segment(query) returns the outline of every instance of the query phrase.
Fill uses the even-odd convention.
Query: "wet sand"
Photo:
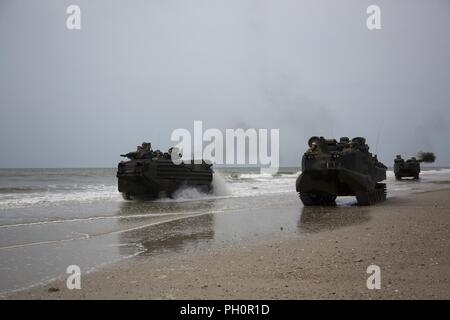
[[[19,292],[6,297],[14,299],[309,299],[313,298],[326,299],[450,299],[450,189],[413,194],[405,197],[391,198],[384,203],[370,207],[349,206],[332,208],[295,208],[292,203],[284,208],[271,208],[273,216],[280,214],[280,210],[299,210],[298,229],[293,232],[280,228],[279,232],[269,237],[256,237],[212,247],[199,247],[185,251],[135,257],[82,276],[82,290],[68,290],[63,279],[46,285]],[[381,290],[367,290],[367,267],[374,264],[381,268]]]

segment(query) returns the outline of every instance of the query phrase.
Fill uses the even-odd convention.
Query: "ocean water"
[[[309,219],[295,191],[295,181],[300,172],[298,168],[282,168],[277,175],[261,174],[258,169],[239,168],[217,169],[213,179],[214,191],[210,194],[205,194],[192,189],[179,190],[172,199],[165,198],[154,201],[124,201],[117,190],[116,168],[99,169],[0,169],[0,293],[24,288],[64,276],[67,266],[79,265],[83,272],[89,272],[102,265],[130,257],[164,254],[182,254],[188,250],[206,250],[212,246],[231,245],[240,245],[250,238],[261,237],[277,237],[282,233],[291,232],[302,233],[320,224]],[[387,185],[389,198],[410,193],[450,187],[450,169],[444,168],[423,169],[420,181],[396,181],[392,171],[388,171]],[[345,217],[355,202],[353,197],[338,198],[338,206],[332,215]],[[367,218],[370,208],[360,208],[361,212],[348,223]],[[335,223],[341,223],[347,219],[341,219]]]

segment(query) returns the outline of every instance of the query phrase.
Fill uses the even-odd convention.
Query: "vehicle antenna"
[[[382,121],[380,126],[379,127],[377,134],[376,142],[375,153],[376,154],[378,154],[378,146],[381,133],[381,132],[383,128],[384,122]]]

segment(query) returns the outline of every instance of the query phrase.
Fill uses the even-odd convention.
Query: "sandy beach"
[[[391,198],[384,203],[370,207],[303,208],[299,219],[297,232],[284,232],[282,226],[276,236],[250,239],[207,249],[198,248],[187,251],[138,257],[122,261],[82,276],[82,290],[68,290],[63,279],[6,296],[7,299],[316,299],[450,299],[450,189],[412,194],[408,196]],[[369,276],[366,272],[368,265],[378,265],[381,271],[381,289],[369,290],[365,284]],[[273,215],[279,214],[279,208],[271,210]]]

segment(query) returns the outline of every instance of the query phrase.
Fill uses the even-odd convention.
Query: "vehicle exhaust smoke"
[[[436,157],[434,153],[430,152],[425,152],[419,151],[417,155],[418,160],[422,162],[431,163],[435,161]]]

